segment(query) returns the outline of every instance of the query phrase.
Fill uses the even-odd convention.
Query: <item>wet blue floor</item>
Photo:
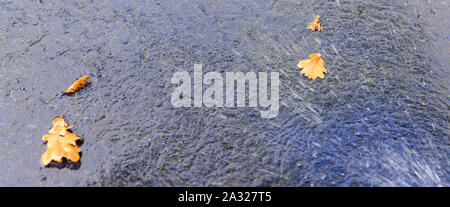
[[[0,186],[419,186],[449,186],[449,86],[448,1],[314,1],[193,1],[184,0],[174,1],[66,1],[58,3],[49,0],[31,1],[0,1]],[[204,72],[214,71],[223,72],[241,71],[280,72],[280,112],[275,119],[263,119],[256,108],[174,108],[169,100],[172,92],[171,76],[178,71],[192,71],[195,63],[202,63]],[[46,148],[41,138],[51,126],[52,119],[62,114],[73,127],[73,131],[83,139],[81,164],[76,167],[43,168],[39,158]],[[311,53],[321,53],[328,71],[324,78],[313,81],[301,76],[296,64]],[[84,75],[91,76],[90,85],[73,96],[58,96],[73,80]],[[312,33],[306,30],[307,24],[320,14],[324,31]]]

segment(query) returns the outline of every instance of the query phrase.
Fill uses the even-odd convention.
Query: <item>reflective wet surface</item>
[[[448,1],[347,1],[343,0],[327,1],[207,1],[66,1],[58,3],[49,0],[29,1],[0,1],[0,186],[418,186],[449,186],[449,104]],[[192,71],[195,63],[203,63],[203,71],[280,72],[280,109],[277,118],[262,119],[258,108],[174,108],[169,99],[175,86],[169,81],[176,71]],[[41,166],[40,157],[46,148],[40,137],[48,132],[53,118],[63,114],[75,133],[84,138],[80,165],[48,168]],[[301,76],[296,64],[311,53],[321,53],[328,71],[324,79],[309,80]],[[90,75],[90,84],[72,96],[59,96],[73,81],[84,75]],[[316,14],[321,15],[323,31],[313,33],[305,30]]]

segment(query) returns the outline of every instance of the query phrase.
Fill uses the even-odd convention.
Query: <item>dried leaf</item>
[[[41,140],[47,141],[47,150],[42,154],[41,161],[44,166],[47,166],[52,160],[58,162],[62,162],[62,159],[65,158],[73,162],[78,162],[80,158],[79,152],[81,152],[77,145],[76,141],[82,139],[82,138],[67,130],[73,126],[68,127],[68,125],[65,121],[62,115],[53,120],[53,125],[48,134],[44,135]]]
[[[314,21],[310,23],[308,29],[310,29],[312,32],[317,31],[322,31],[323,28],[321,26],[319,20],[320,22],[320,17],[321,16],[317,15]]]
[[[318,77],[322,79],[324,78],[324,73],[328,73],[324,65],[324,62],[320,54],[310,54],[309,57],[311,59],[306,60],[302,60],[298,63],[297,67],[302,68],[301,74],[305,74],[308,78],[315,80]]]
[[[83,76],[72,83],[72,84],[68,89],[61,93],[64,94],[69,93],[73,93],[79,90],[80,89],[84,88],[87,83],[87,81],[89,78],[89,76]]]

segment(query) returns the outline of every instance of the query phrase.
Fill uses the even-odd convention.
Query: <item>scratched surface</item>
[[[449,104],[448,1],[410,1],[301,1],[241,0],[213,1],[107,1],[2,1],[0,5],[0,186],[418,186],[449,186]],[[192,72],[194,63],[202,63],[204,72],[246,71],[280,71],[280,114],[274,119],[261,119],[258,108],[174,108],[169,101],[174,87],[170,82],[173,73],[184,70]],[[81,163],[76,167],[45,168],[40,165],[40,156],[46,150],[41,138],[51,126],[51,119],[63,113],[76,134],[84,138]],[[296,63],[314,52],[322,53],[328,72],[323,80],[311,81],[301,76]],[[84,75],[91,76],[90,85],[73,96],[60,97],[56,95],[69,86],[72,81]],[[312,33],[305,28],[320,13],[324,31]]]

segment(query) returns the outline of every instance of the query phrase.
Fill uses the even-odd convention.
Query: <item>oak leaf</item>
[[[318,14],[315,18],[315,20],[309,24],[308,29],[310,29],[312,32],[317,31],[322,31],[323,28],[321,26],[319,20],[320,22],[320,17]]]
[[[89,78],[89,76],[84,76],[80,78],[73,82],[71,86],[66,90],[61,93],[63,94],[73,93],[85,87]]]
[[[309,57],[311,59],[306,60],[302,60],[298,63],[297,67],[302,68],[301,74],[304,74],[309,78],[314,80],[318,77],[322,79],[324,78],[324,73],[328,73],[324,65],[324,60],[322,59],[320,54],[310,54]]]
[[[62,162],[63,158],[65,158],[73,162],[78,162],[80,158],[79,154],[82,150],[78,148],[76,141],[82,140],[82,138],[67,130],[73,126],[68,126],[62,115],[53,119],[53,125],[48,134],[44,135],[41,140],[47,141],[47,150],[42,154],[41,161],[44,166],[46,166],[52,162],[50,161]]]

